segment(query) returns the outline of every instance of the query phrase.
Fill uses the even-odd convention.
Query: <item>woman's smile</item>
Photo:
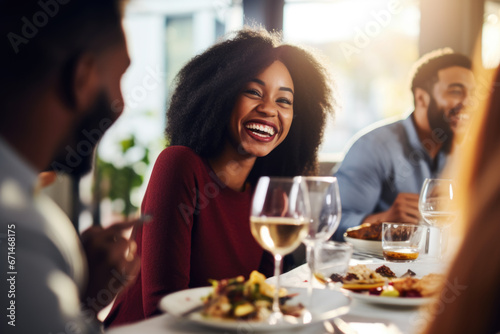
[[[245,153],[257,157],[266,156],[284,140],[288,134],[293,118],[293,109],[294,87],[292,79],[288,70],[282,62],[276,61],[247,83],[239,94],[231,116],[230,127],[231,140],[238,148],[242,148]]]
[[[273,124],[265,121],[259,120],[252,120],[244,124],[248,134],[256,140],[266,142],[272,141],[276,136],[278,132],[277,127]]]

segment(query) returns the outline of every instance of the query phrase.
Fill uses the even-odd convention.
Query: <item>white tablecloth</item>
[[[375,334],[380,333],[403,334],[410,334],[417,333],[425,323],[427,319],[424,313],[415,308],[369,304],[359,300],[353,299],[349,313],[340,317],[347,322],[360,334]],[[220,333],[221,331],[195,325],[185,320],[179,320],[168,314],[164,314],[135,324],[115,328],[106,332],[110,334],[125,334],[146,333],[150,334],[171,333]],[[307,287],[309,275],[308,265],[303,265],[281,276],[281,286]],[[295,329],[292,333],[328,333],[322,323]],[[423,259],[411,264],[404,264],[411,268],[441,268],[433,259]],[[383,260],[353,258],[350,265],[378,263],[385,264]],[[318,282],[314,281],[314,288],[325,288]],[[391,268],[396,264],[390,263]],[[282,333],[291,333],[289,330]],[[251,330],[244,332],[250,334]],[[270,278],[271,283],[274,278]]]
[[[230,331],[213,329],[192,324],[186,321],[181,321],[167,314],[164,314],[130,325],[123,326],[112,329],[106,332],[109,334],[137,334],[141,333],[154,334],[163,334],[168,333],[177,334],[200,333],[205,333],[209,334],[216,333],[230,333]],[[368,333],[373,334],[398,334],[403,333],[395,324],[390,321],[373,318],[359,317],[349,315],[341,317],[346,321],[360,334]],[[293,333],[298,334],[321,333],[328,333],[323,324],[317,324],[300,328],[296,330],[278,331],[272,333],[278,334]],[[240,333],[250,334],[253,332],[245,330]]]

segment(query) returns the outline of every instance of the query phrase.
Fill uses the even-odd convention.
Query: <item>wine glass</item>
[[[314,276],[319,282],[324,284],[328,287],[332,285],[335,289],[335,284],[341,282],[341,278],[347,273],[349,266],[349,262],[353,252],[353,245],[343,242],[325,241],[327,242],[322,242],[316,245],[314,249],[315,255],[315,264],[316,266]]]
[[[306,256],[310,271],[308,291],[308,308],[311,307],[313,284],[313,276],[316,272],[316,264],[315,249],[319,243],[329,240],[340,224],[341,208],[338,183],[336,177],[303,177],[307,187],[311,209],[310,223],[308,234],[303,241],[306,247]],[[311,321],[311,316],[310,312],[305,312],[302,320],[307,323]]]
[[[280,276],[282,258],[297,248],[308,233],[310,221],[309,217],[310,213],[309,199],[307,193],[307,189],[301,177],[290,178],[262,177],[258,181],[253,197],[250,220],[251,232],[258,243],[265,249],[273,254],[275,261],[275,269],[276,283],[271,314],[268,319],[269,324],[283,323],[284,319],[279,304]]]
[[[450,179],[440,179],[426,178],[423,184],[419,200],[419,210],[425,222],[438,228],[440,233],[440,244],[439,257],[442,258],[443,254],[443,236],[444,228],[452,224],[457,219],[458,211],[456,204],[455,188],[454,181]]]

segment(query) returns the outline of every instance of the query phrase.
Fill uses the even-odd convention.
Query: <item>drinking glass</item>
[[[426,178],[423,184],[419,200],[419,210],[423,219],[426,223],[439,229],[440,235],[440,244],[439,257],[442,258],[443,254],[443,238],[444,228],[456,221],[458,214],[458,209],[456,205],[455,187],[453,179],[440,179]]]
[[[308,291],[308,308],[311,308],[313,285],[313,275],[315,272],[315,249],[319,243],[329,240],[339,225],[341,214],[341,207],[338,183],[336,177],[302,177],[307,187],[311,209],[310,222],[308,234],[303,241],[306,247],[306,256],[310,271]],[[303,322],[309,322],[311,317],[310,313],[305,312]]]
[[[279,298],[281,263],[283,256],[290,253],[297,248],[308,233],[310,221],[310,209],[307,189],[301,177],[289,178],[261,177],[258,182],[253,197],[250,220],[251,232],[258,243],[265,249],[273,254],[275,261],[275,268],[276,284],[271,315],[267,321],[271,324],[283,323],[284,319],[279,304]]]
[[[393,223],[388,223],[384,222],[382,225],[382,247],[385,260],[392,262],[412,262],[417,259],[423,246],[422,242],[426,240],[423,237],[425,227],[420,225]]]
[[[328,286],[338,282],[338,278],[344,277],[347,272],[353,251],[353,247],[350,243],[340,242],[328,241],[326,242],[318,243],[314,250],[316,262],[314,277],[320,282]]]

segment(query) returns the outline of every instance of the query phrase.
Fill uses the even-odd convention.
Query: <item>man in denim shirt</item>
[[[365,223],[376,224],[387,222],[419,223],[420,217],[418,207],[418,197],[425,178],[438,177],[442,170],[451,151],[454,137],[463,131],[463,120],[474,86],[474,81],[470,59],[463,55],[454,53],[449,49],[435,50],[424,56],[416,63],[411,86],[414,98],[414,110],[407,118],[364,131],[350,148],[335,175],[338,179],[342,206],[342,219],[333,239],[342,240],[344,232],[349,228]]]

